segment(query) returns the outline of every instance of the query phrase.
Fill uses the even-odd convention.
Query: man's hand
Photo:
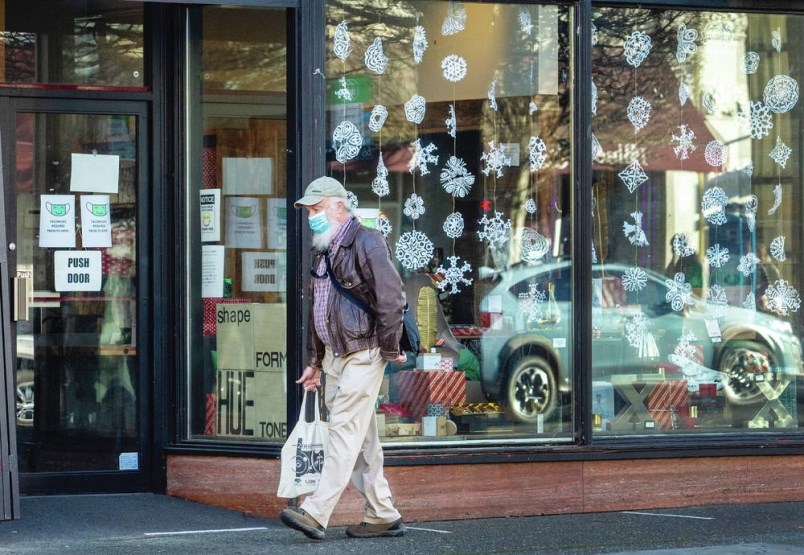
[[[296,382],[297,384],[301,384],[306,391],[313,391],[321,385],[320,377],[321,373],[321,369],[308,366],[304,370],[300,378]]]
[[[391,362],[398,365],[401,364],[405,363],[406,359],[407,361],[407,356],[405,352],[403,351],[398,355],[396,359],[392,360]]]

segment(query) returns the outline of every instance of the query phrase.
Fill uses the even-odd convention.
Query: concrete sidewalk
[[[314,542],[274,520],[255,518],[227,510],[154,494],[23,497],[21,520],[0,523],[0,553],[190,553],[200,551],[212,553],[362,553],[405,554],[460,553],[640,553],[645,555],[696,554],[751,554],[786,555],[804,553],[804,502],[754,505],[708,506],[679,509],[516,518],[410,523],[407,536],[396,539],[355,540],[346,537],[343,528],[330,528],[324,542]]]

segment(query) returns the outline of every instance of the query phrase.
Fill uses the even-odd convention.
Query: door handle
[[[14,321],[27,321],[29,317],[28,277],[15,277],[13,280],[13,317]]]

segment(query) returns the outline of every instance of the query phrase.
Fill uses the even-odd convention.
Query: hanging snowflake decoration
[[[386,120],[388,115],[388,111],[386,107],[382,105],[375,105],[372,109],[369,120],[368,125],[369,129],[374,132],[379,132],[382,128]]]
[[[634,223],[632,224],[626,221],[623,222],[623,230],[625,235],[631,244],[636,246],[643,247],[649,245],[646,235],[642,228],[643,213],[636,211],[631,213]]]
[[[674,349],[674,354],[677,359],[691,361],[698,359],[699,353],[694,342],[697,340],[694,334],[690,329],[680,336]]]
[[[376,37],[371,45],[367,49],[364,56],[364,61],[367,68],[377,74],[381,74],[384,73],[388,63],[388,59],[384,53],[382,40],[380,37]]]
[[[689,98],[690,94],[690,90],[688,85],[684,82],[681,82],[679,86],[678,93],[679,102],[681,106],[684,106]]]
[[[793,151],[777,136],[777,142],[774,148],[769,152],[769,156],[779,165],[783,168],[785,168],[790,155]]]
[[[429,174],[428,164],[438,164],[438,156],[432,153],[436,150],[436,146],[432,142],[425,147],[422,146],[421,141],[418,137],[412,145],[413,153],[409,165],[409,172],[414,173],[418,169],[421,175],[425,175]]]
[[[760,60],[760,57],[758,53],[753,51],[749,51],[744,55],[743,62],[743,70],[747,75],[755,74],[758,68]]]
[[[774,284],[768,287],[765,292],[768,299],[768,307],[771,311],[780,316],[786,316],[791,312],[797,312],[801,304],[798,291],[790,285],[786,280],[777,280]]]
[[[529,156],[530,172],[532,173],[542,168],[546,160],[546,146],[543,140],[539,137],[531,136],[529,140]]]
[[[383,161],[382,152],[380,152],[377,168],[377,174],[375,178],[372,182],[372,190],[377,196],[382,197],[386,196],[390,193],[390,189],[387,177],[389,173]]]
[[[724,19],[710,21],[705,27],[703,33],[705,42],[732,42],[734,33],[734,26],[732,22]]]
[[[333,53],[340,59],[344,61],[346,60],[351,52],[351,41],[349,36],[347,23],[343,21],[336,26],[333,44]]]
[[[473,279],[464,276],[471,271],[471,266],[468,262],[464,261],[463,267],[458,265],[459,257],[455,256],[450,256],[446,259],[449,261],[449,266],[445,269],[442,264],[436,271],[436,272],[445,276],[438,284],[439,289],[449,294],[455,294],[461,291],[459,285],[471,285]]]
[[[475,180],[474,176],[468,172],[465,162],[461,159],[451,155],[446,166],[441,172],[440,177],[441,184],[447,193],[457,197],[465,197],[469,192]]]
[[[598,90],[596,84],[592,79],[591,84],[591,111],[593,115],[597,115],[598,94]]]
[[[535,214],[537,211],[537,205],[536,201],[532,198],[530,198],[526,201],[525,205],[525,209],[527,213],[531,214]]]
[[[335,96],[345,102],[349,102],[352,100],[353,96],[351,91],[347,85],[347,81],[345,76],[339,77],[339,82],[340,88],[335,91]]]
[[[780,27],[777,27],[772,33],[772,45],[777,52],[780,53],[782,44],[781,34]]]
[[[651,43],[651,39],[648,35],[641,31],[635,31],[626,38],[624,45],[624,52],[627,62],[634,67],[638,67],[648,55],[652,47]]]
[[[378,219],[378,229],[380,230],[384,237],[388,237],[392,231],[392,226],[390,220],[386,217],[381,215]]]
[[[648,181],[648,176],[644,171],[638,160],[635,159],[633,162],[622,171],[618,173],[618,175],[628,189],[630,193],[633,193],[635,189],[647,181]]]
[[[524,228],[522,231],[520,251],[521,258],[528,263],[534,263],[541,259],[549,250],[550,244],[549,240],[544,236],[534,229],[528,228]]]
[[[681,23],[677,32],[677,43],[676,58],[681,63],[685,62],[688,55],[694,54],[697,50],[697,46],[695,43],[698,37],[698,30],[690,28],[688,29],[684,23]]]
[[[464,30],[467,16],[466,10],[463,4],[459,2],[449,2],[447,10],[447,14],[442,24],[441,32],[443,36],[450,36]]]
[[[423,26],[418,25],[414,29],[414,34],[412,43],[413,55],[415,63],[420,64],[423,60],[424,51],[428,48],[428,42],[426,36],[426,32]]]
[[[510,167],[512,163],[511,158],[505,155],[505,144],[501,143],[496,148],[495,146],[494,139],[488,143],[489,150],[481,155],[481,160],[485,161],[485,165],[482,171],[488,177],[490,173],[494,172],[498,178],[503,176],[502,168],[505,166]]]
[[[396,255],[397,259],[404,268],[411,270],[415,270],[426,266],[428,262],[432,259],[434,247],[433,244],[424,233],[415,230],[403,233],[399,238],[396,244]]]
[[[449,81],[454,83],[463,80],[467,74],[467,64],[465,59],[454,54],[450,54],[441,61],[441,66],[444,78]]]
[[[592,143],[591,152],[593,160],[597,160],[602,156],[603,152],[602,146],[597,138],[593,132],[592,137]]]
[[[754,292],[749,292],[742,304],[743,308],[750,311],[755,312],[756,310],[756,300]]]
[[[783,113],[788,111],[794,107],[798,100],[799,96],[799,86],[796,80],[786,75],[777,75],[770,79],[765,87],[763,95],[763,99],[769,110],[775,113]]]
[[[547,299],[547,292],[538,289],[538,285],[530,283],[528,293],[521,293],[518,295],[519,301],[519,311],[527,315],[528,321],[537,321],[542,319],[543,314],[541,308],[543,304]]]
[[[535,113],[538,109],[538,108],[535,102],[531,101],[529,104],[529,115],[531,115]]]
[[[754,232],[756,225],[756,216],[758,208],[758,198],[754,195],[750,195],[747,200],[745,206],[745,216],[748,226],[750,232]]]
[[[695,253],[694,249],[689,244],[689,237],[684,233],[678,233],[673,236],[672,245],[673,250],[676,255],[682,258],[694,255]]]
[[[785,236],[777,236],[771,241],[770,246],[770,253],[772,257],[776,260],[781,262],[786,260],[785,245]]]
[[[693,142],[695,138],[695,134],[686,124],[678,125],[680,135],[671,134],[671,142],[678,143],[673,148],[675,155],[678,159],[685,160],[689,158],[689,153],[695,151],[697,147]]]
[[[691,290],[691,284],[685,281],[685,275],[681,272],[677,272],[672,280],[668,279],[664,281],[668,291],[666,294],[666,300],[671,303],[671,306],[674,311],[679,311],[683,309],[685,305],[693,305],[693,300]]]
[[[337,126],[333,132],[333,147],[336,153],[336,158],[338,162],[345,163],[357,156],[362,146],[363,139],[357,127],[351,121],[343,121]]]
[[[727,263],[730,258],[729,249],[721,246],[718,242],[707,249],[705,254],[707,263],[710,266],[717,268],[721,268]]]
[[[454,239],[459,237],[463,234],[464,226],[464,222],[462,214],[458,212],[454,212],[447,216],[443,225],[443,230],[447,236]]]
[[[777,184],[773,191],[774,199],[774,203],[768,211],[768,215],[774,215],[777,210],[780,206],[782,202],[783,196],[783,192],[781,184]]]
[[[347,191],[347,200],[350,208],[353,210],[357,209],[359,205],[359,200],[357,196],[353,192],[349,191]]]
[[[478,239],[487,241],[490,247],[501,247],[508,239],[508,232],[511,227],[511,223],[510,219],[503,221],[501,212],[495,212],[494,218],[489,219],[485,213],[479,223],[482,229],[478,231]]]
[[[638,348],[642,347],[647,335],[649,334],[649,321],[644,313],[640,311],[631,318],[630,317],[624,327],[625,336],[631,347]]]
[[[598,263],[598,259],[594,243],[594,241],[591,246],[592,264],[597,264]]]
[[[708,189],[704,192],[702,203],[703,214],[708,221],[715,225],[723,225],[727,220],[725,209],[728,202],[728,197],[722,188],[716,186]]]
[[[591,29],[591,42],[592,46],[596,46],[598,43],[598,30],[595,24],[593,23],[592,22]]]
[[[709,114],[715,114],[717,110],[717,100],[715,91],[711,91],[704,92],[702,103],[705,108]]]
[[[407,121],[418,124],[422,123],[426,109],[426,105],[425,98],[415,93],[404,105],[405,114]]]
[[[487,99],[488,97],[490,107],[497,112],[498,107],[496,99],[496,89],[497,79],[496,77],[491,81],[489,89],[487,93]]]
[[[740,127],[743,132],[750,134],[751,138],[758,140],[768,135],[773,126],[772,116],[766,105],[762,102],[756,102],[752,101],[747,105],[741,105],[737,116]]]
[[[622,284],[625,290],[633,292],[640,291],[647,285],[647,275],[645,271],[638,267],[630,267],[624,273],[622,279]]]
[[[754,253],[750,252],[745,255],[740,257],[740,260],[737,269],[739,271],[745,276],[747,277],[755,271],[757,266],[760,261]]]
[[[635,131],[638,132],[646,126],[651,116],[651,104],[640,96],[636,96],[630,100],[627,110],[627,117],[634,127]]]
[[[445,122],[449,135],[454,138],[456,137],[457,125],[457,121],[454,104],[450,104],[448,118]]]
[[[404,208],[404,214],[414,220],[418,219],[425,211],[423,198],[414,193],[405,201]]]
[[[520,5],[518,19],[520,30],[524,35],[531,36],[533,29],[533,25],[531,15],[529,10],[527,6]]]
[[[706,145],[704,156],[707,163],[714,167],[722,167],[725,163],[728,153],[727,147],[721,142],[717,140],[712,140]]]
[[[709,289],[707,293],[707,305],[710,318],[719,319],[724,317],[729,304],[725,289],[718,284],[714,284]]]
[[[753,176],[754,167],[753,162],[753,161],[749,159],[745,161],[743,166],[740,171],[749,177],[749,178]]]

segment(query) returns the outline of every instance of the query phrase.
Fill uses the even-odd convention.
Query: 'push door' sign
[[[55,290],[60,291],[100,291],[102,282],[102,256],[100,251],[54,251],[55,279]]]

